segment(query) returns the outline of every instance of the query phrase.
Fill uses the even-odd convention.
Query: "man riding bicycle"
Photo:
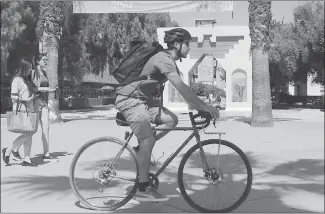
[[[167,44],[167,49],[159,52],[150,58],[146,63],[141,73],[143,75],[154,77],[155,80],[144,80],[133,82],[125,86],[118,88],[117,92],[117,96],[115,104],[120,113],[124,116],[138,140],[139,146],[137,153],[137,160],[139,164],[139,190],[134,198],[139,201],[152,201],[156,202],[169,200],[168,198],[159,193],[155,190],[149,187],[149,177],[150,159],[155,142],[166,135],[169,131],[162,131],[152,132],[151,122],[165,128],[172,128],[177,125],[178,119],[176,115],[163,106],[159,98],[162,94],[163,85],[168,79],[182,96],[188,104],[197,110],[201,110],[210,113],[215,121],[219,116],[219,110],[206,104],[191,90],[189,86],[184,83],[181,77],[175,61],[182,58],[186,58],[190,49],[189,42],[192,38],[190,34],[187,30],[180,28],[176,28],[165,32],[164,42]]]

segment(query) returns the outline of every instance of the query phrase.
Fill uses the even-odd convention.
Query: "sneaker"
[[[150,165],[152,166],[156,166],[157,165],[155,160],[153,156],[154,155],[151,155],[152,159],[150,161]],[[133,149],[137,154],[139,150],[139,146],[134,146]]]
[[[2,151],[2,156],[3,160],[7,166],[9,163],[9,156],[7,156],[5,155],[7,148],[3,148]]]
[[[169,200],[169,198],[161,194],[154,189],[150,187],[148,187],[147,186],[146,191],[143,192],[138,190],[134,197],[134,199],[140,202],[164,202]]]
[[[30,162],[23,160],[24,161],[20,164],[23,166],[37,167],[39,165],[37,163],[30,161]]]
[[[58,158],[50,156],[51,155],[43,155],[43,161],[57,162],[60,160]]]
[[[16,161],[21,161],[22,159],[18,151],[17,152],[13,151],[12,150],[13,158],[12,159]]]

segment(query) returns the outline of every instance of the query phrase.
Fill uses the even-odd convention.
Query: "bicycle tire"
[[[75,182],[74,181],[74,173],[77,161],[81,154],[89,147],[97,143],[100,143],[106,141],[119,144],[123,146],[125,142],[117,138],[111,137],[101,137],[99,138],[93,139],[85,143],[76,153],[73,158],[70,166],[69,175],[70,184],[73,191],[75,195],[76,195],[80,202],[82,202],[89,208],[94,210],[103,211],[110,211],[115,210],[121,207],[131,200],[134,196],[137,190],[138,186],[138,181],[139,169],[138,164],[134,150],[128,145],[127,145],[126,149],[130,152],[135,161],[137,173],[136,178],[135,184],[134,186],[127,196],[120,202],[114,205],[106,207],[103,207],[95,206],[89,203],[83,198],[79,192]]]
[[[247,171],[248,176],[247,180],[247,184],[244,191],[242,195],[235,203],[228,207],[227,208],[215,210],[207,209],[198,205],[190,198],[185,189],[184,183],[183,180],[183,172],[185,164],[188,159],[195,150],[200,149],[199,145],[197,144],[190,148],[185,154],[180,163],[178,171],[178,182],[180,191],[182,195],[185,200],[191,207],[200,212],[211,213],[227,213],[232,211],[239,207],[246,199],[251,189],[253,176],[252,171],[252,169],[249,161],[247,157],[243,151],[238,147],[232,143],[229,142],[224,140],[221,140],[221,145],[227,146],[228,147],[232,149],[238,154],[239,154],[243,161],[244,161]],[[205,140],[201,142],[202,147],[206,145],[215,144],[219,144],[219,140],[215,139],[211,139],[209,140]]]

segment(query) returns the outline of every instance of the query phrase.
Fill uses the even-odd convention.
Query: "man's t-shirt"
[[[150,58],[142,70],[141,75],[149,76],[154,74],[161,76],[160,84],[156,83],[152,83],[153,81],[144,80],[142,81],[137,81],[130,84],[122,87],[117,90],[117,94],[128,95],[139,97],[145,97],[143,96],[149,97],[159,93],[161,85],[167,81],[167,79],[164,74],[174,72],[178,72],[175,62],[172,58],[167,52],[161,51]]]

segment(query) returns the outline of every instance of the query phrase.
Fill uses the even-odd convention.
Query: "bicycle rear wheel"
[[[70,168],[70,174],[69,178],[72,189],[79,200],[88,208],[101,211],[107,211],[114,210],[124,205],[133,198],[134,194],[136,193],[138,180],[138,165],[135,152],[128,144],[118,158],[118,155],[125,142],[117,138],[109,137],[102,137],[100,138],[94,139],[86,143],[78,150],[73,159]]]
[[[198,143],[188,150],[181,161],[178,171],[178,181],[181,194],[189,205],[198,211],[201,212],[223,213],[230,212],[240,206],[245,200],[250,192],[253,178],[251,166],[247,157],[243,151],[233,144],[221,139],[219,159],[218,156],[218,146],[219,140],[213,139],[202,141],[201,144],[210,169],[204,170],[200,149]],[[235,170],[230,170],[226,163],[228,163],[238,169],[238,171],[235,175],[231,173]],[[241,190],[239,195],[235,197],[233,191]],[[221,202],[223,201],[229,198],[230,202]],[[242,166],[239,165],[239,161],[243,162]],[[230,190],[230,193],[225,193],[226,190]],[[231,185],[226,188],[223,187],[227,185]],[[216,208],[220,204],[222,205]]]

